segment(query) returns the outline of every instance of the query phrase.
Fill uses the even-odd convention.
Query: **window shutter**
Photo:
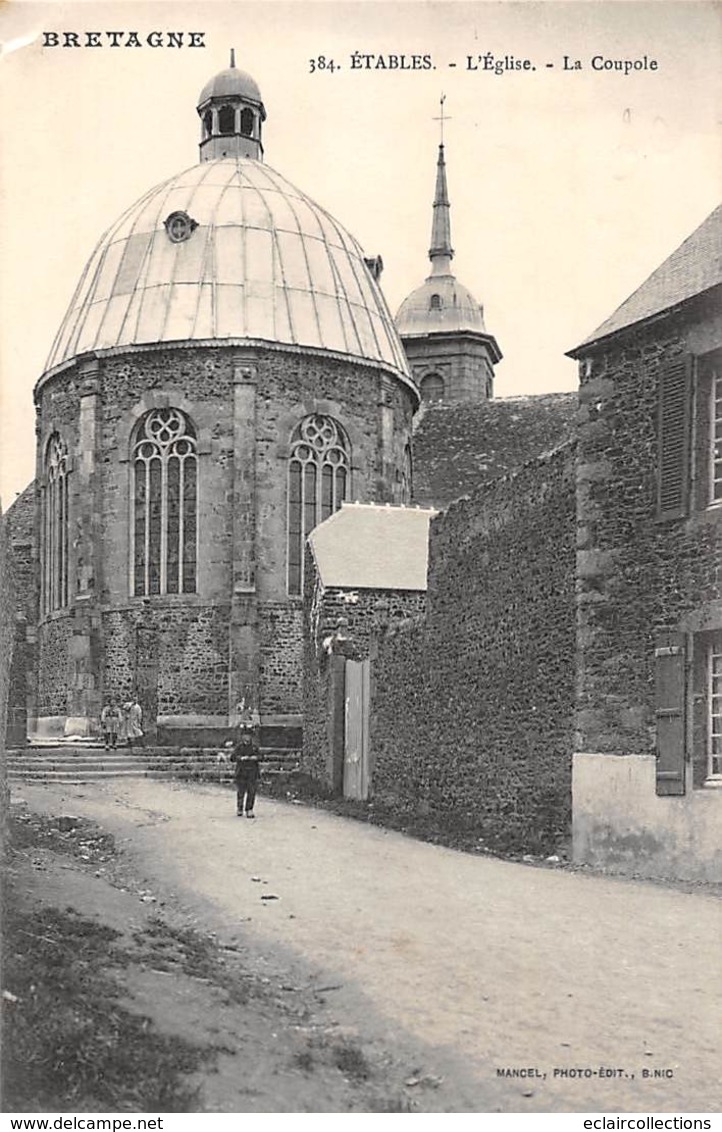
[[[688,500],[690,451],[690,418],[692,359],[690,355],[667,365],[660,373],[658,419],[658,488],[657,509],[658,519],[669,520],[687,515]]]
[[[656,753],[657,757],[656,778],[657,795],[681,795],[685,793],[685,760],[686,736],[685,637],[683,633],[669,631],[660,635],[656,642],[655,659]]]

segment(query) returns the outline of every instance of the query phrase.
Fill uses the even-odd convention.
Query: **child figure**
[[[258,755],[258,746],[253,726],[241,723],[239,737],[233,749],[231,760],[235,766],[235,778],[237,793],[237,816],[243,816],[244,810],[247,818],[254,818],[254,805],[257,786],[260,776],[260,765]]]
[[[120,710],[114,701],[109,701],[103,708],[101,714],[101,726],[104,737],[105,749],[115,749],[122,722],[122,715]]]

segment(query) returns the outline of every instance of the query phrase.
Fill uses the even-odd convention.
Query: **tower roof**
[[[456,279],[451,270],[451,263],[454,253],[451,243],[450,205],[447,182],[444,143],[442,139],[438,151],[430,249],[431,272],[422,285],[411,292],[399,307],[395,320],[400,335],[404,338],[439,333],[473,332],[486,335],[482,308],[468,289]],[[442,130],[443,126],[443,103],[442,99]]]
[[[447,274],[450,269],[450,262],[454,254],[451,243],[450,203],[448,193],[444,152],[444,146],[443,141],[439,146],[435,195],[433,209],[431,244],[429,251],[433,274]]]
[[[646,280],[617,310],[577,347],[568,353],[574,358],[584,352],[585,348],[609,336],[663,312],[715,286],[722,284],[722,205],[719,205],[706,219]]]
[[[211,98],[239,97],[247,99],[263,106],[260,89],[251,75],[235,66],[235,52],[231,49],[231,59],[229,68],[223,70],[214,76],[206,83],[201,92],[198,101],[199,108]]]
[[[469,331],[486,334],[482,310],[470,291],[450,273],[445,275],[431,275],[403,301],[397,312],[395,320],[399,334],[403,337],[433,333]]]
[[[382,292],[368,268],[359,244],[331,215],[272,168],[253,159],[237,157],[203,162],[157,185],[126,210],[101,239],[86,266],[52,348],[47,366],[52,369],[87,351],[128,348],[138,344],[248,340],[322,349],[383,365],[410,383],[405,355]]]

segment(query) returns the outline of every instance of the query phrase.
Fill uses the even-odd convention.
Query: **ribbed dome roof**
[[[451,274],[433,274],[418,288],[409,295],[400,306],[395,319],[400,336],[423,335],[435,332],[450,332],[467,330],[485,333],[485,329],[482,310],[469,290],[465,287]]]
[[[235,96],[249,99],[258,103],[262,102],[260,90],[252,76],[246,72],[235,67],[229,67],[216,75],[208,81],[202,90],[198,100],[199,107],[210,98]]]
[[[160,184],[131,206],[103,236],[87,265],[52,348],[47,368],[55,367],[84,352],[156,342],[251,339],[325,349],[383,364],[409,381],[405,355],[384,298],[364,261],[362,250],[352,236],[324,210],[267,165],[251,159],[235,158],[202,163]],[[173,243],[163,223],[175,212],[185,213],[196,226],[188,238]]]

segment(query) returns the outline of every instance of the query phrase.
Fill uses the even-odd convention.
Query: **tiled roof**
[[[308,539],[323,587],[425,591],[427,587],[428,535],[429,523],[436,511],[385,505],[344,503],[341,509],[314,529]]]
[[[628,299],[579,346],[569,352],[574,356],[588,345],[677,305],[717,285],[722,283],[722,205],[720,205],[648,278]]]
[[[566,440],[573,431],[578,395],[574,392],[491,400],[487,402],[428,406],[417,416],[414,435],[414,501],[422,506],[444,507],[483,484],[499,477]]]

